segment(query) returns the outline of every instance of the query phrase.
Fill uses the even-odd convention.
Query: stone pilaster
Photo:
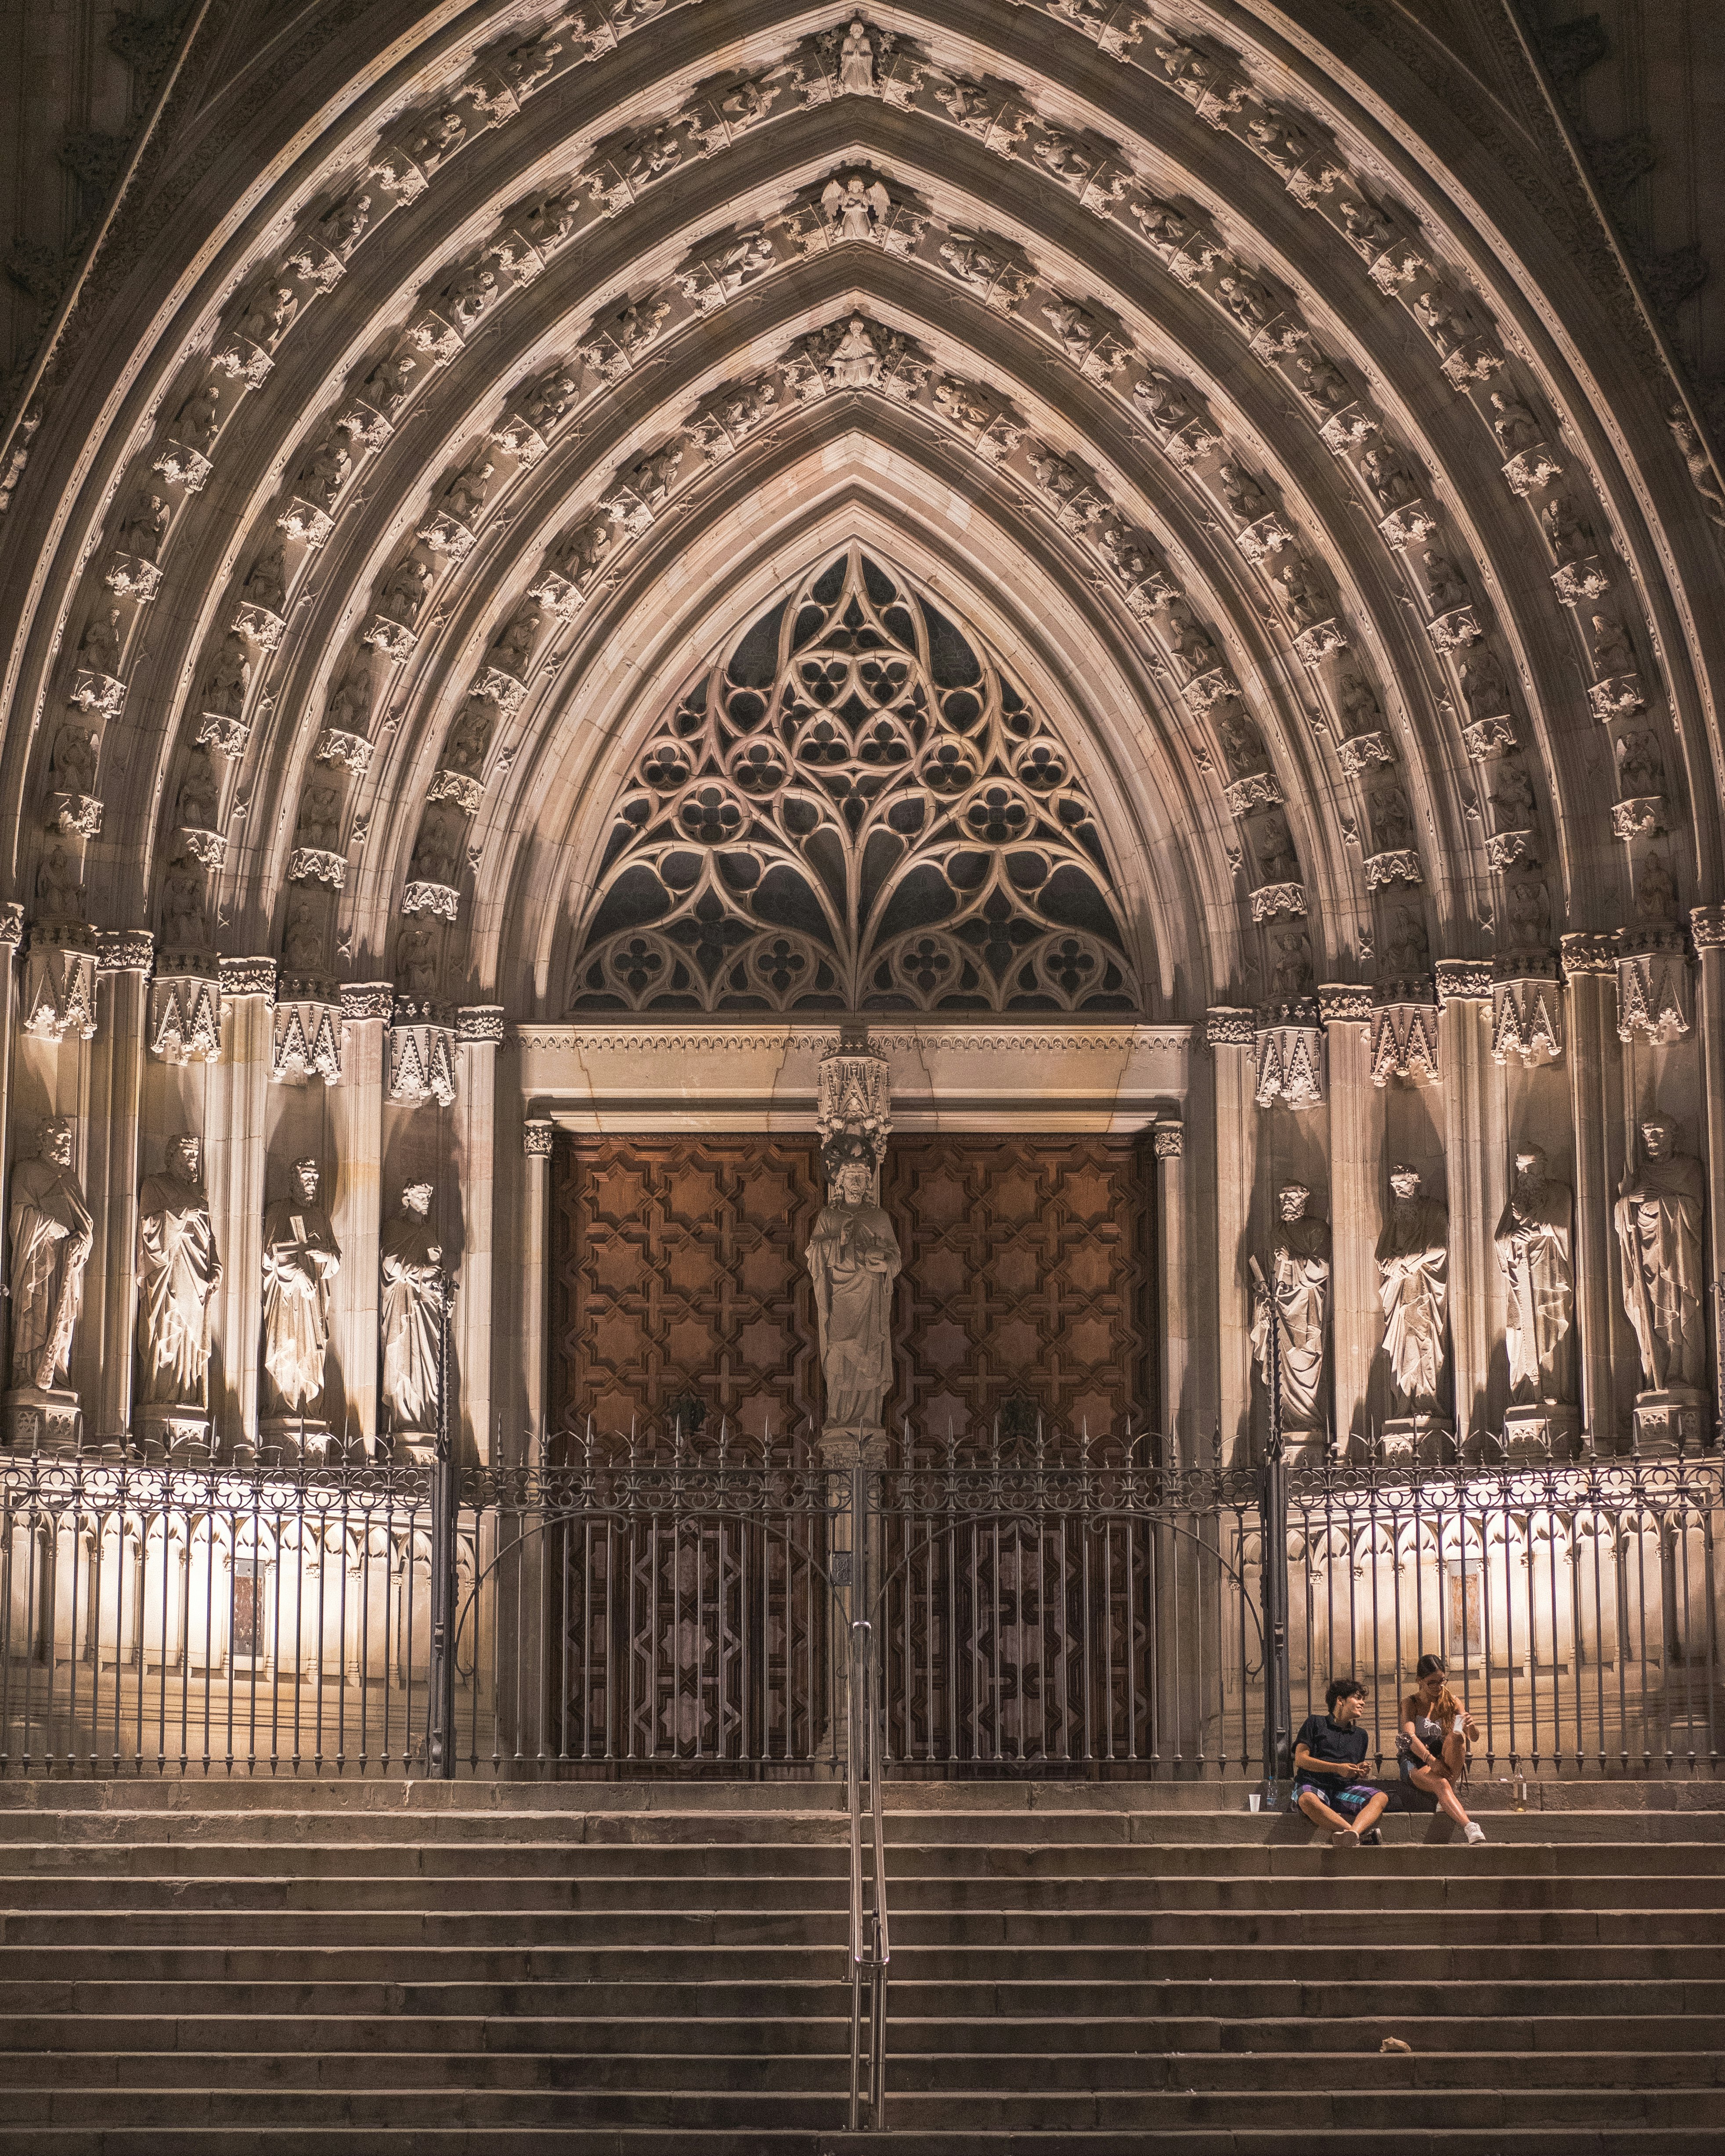
[[[1252,1383],[1249,1241],[1256,1156],[1254,1014],[1250,1010],[1215,1007],[1206,1014],[1206,1041],[1212,1052],[1214,1086],[1216,1265],[1219,1414],[1224,1455],[1250,1452]]]
[[[493,1311],[494,1175],[496,1058],[505,1033],[502,1007],[469,1005],[456,1013],[456,1044],[460,1068],[455,1118],[464,1242],[454,1322],[459,1363],[462,1445],[465,1456],[487,1463],[491,1458],[493,1325],[500,1317],[513,1326],[514,1313]]]
[[[547,1426],[546,1342],[549,1216],[548,1180],[554,1125],[547,1120],[528,1119],[522,1126],[521,1235],[521,1305],[518,1315],[517,1377],[514,1389],[519,1404],[521,1428],[507,1434],[508,1457],[519,1447],[525,1457],[535,1450]]]
[[[211,1407],[214,1431],[221,1450],[256,1443],[261,1342],[261,1277],[267,1093],[272,1069],[275,962],[269,957],[222,960],[223,1057],[209,1075],[209,1127],[206,1133],[207,1182],[224,1273],[213,1312],[213,1339],[219,1361],[211,1368]]]
[[[1703,1060],[1704,1140],[1698,1148],[1704,1157],[1707,1178],[1707,1232],[1714,1368],[1717,1372],[1725,1359],[1725,1326],[1721,1326],[1717,1298],[1725,1279],[1725,906],[1694,908],[1689,916],[1699,970],[1698,1012]],[[1725,1415],[1725,1400],[1720,1401],[1720,1412]]]
[[[117,1438],[130,1432],[134,1383],[141,1099],[153,939],[146,930],[100,932],[97,973],[98,1029],[90,1050],[90,1122],[85,1147],[86,1194],[94,1219],[94,1245],[84,1284],[84,1305],[74,1345],[72,1383],[81,1396],[86,1444]]]
[[[334,1157],[331,1223],[343,1254],[341,1270],[335,1283],[331,1327],[336,1364],[346,1397],[346,1424],[350,1436],[363,1437],[367,1452],[374,1450],[377,1424],[379,1344],[381,1168],[387,1037],[393,1003],[393,990],[388,983],[347,983],[341,988],[341,1016],[346,1038],[339,1081],[327,1091],[329,1126]],[[344,1417],[337,1406],[331,1419],[339,1429]]]
[[[1568,1068],[1574,1134],[1574,1231],[1575,1306],[1584,1425],[1598,1455],[1609,1457],[1616,1450],[1620,1385],[1634,1391],[1640,1368],[1620,1368],[1620,1324],[1612,1209],[1624,1169],[1623,1059],[1617,1013],[1617,954],[1615,939],[1606,935],[1570,933],[1562,938],[1568,1037]]]
[[[1181,1410],[1186,1403],[1192,1340],[1192,1251],[1184,1190],[1183,1126],[1176,1121],[1158,1121],[1153,1128],[1153,1144],[1156,1160],[1161,1271],[1159,1299],[1163,1314],[1163,1333],[1161,1345],[1159,1420],[1164,1443],[1163,1458],[1171,1463],[1192,1456],[1195,1431],[1181,1427]]]
[[[1366,1439],[1371,1373],[1384,1328],[1374,1254],[1382,1219],[1381,1101],[1373,1078],[1372,998],[1367,989],[1351,987],[1322,988],[1319,998],[1328,1040],[1330,1208],[1333,1254],[1332,1346],[1333,1414],[1338,1445],[1344,1448]]]
[[[0,903],[0,1224],[8,1219],[13,1136],[13,1046],[18,1014],[17,959],[24,934],[23,907],[16,902]],[[9,1332],[9,1325],[0,1321],[0,1336]],[[0,1369],[3,1369],[3,1340],[0,1340]]]
[[[1492,1363],[1501,1333],[1504,1295],[1492,1240],[1508,1185],[1502,1086],[1491,1053],[1491,969],[1486,963],[1450,962],[1438,968],[1441,1064],[1449,1190],[1450,1312],[1457,1441],[1463,1447],[1476,1433],[1493,1429]]]

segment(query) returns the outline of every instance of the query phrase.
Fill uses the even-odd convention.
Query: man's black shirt
[[[1327,1715],[1312,1715],[1302,1723],[1296,1739],[1296,1750],[1302,1745],[1312,1760],[1332,1762],[1343,1768],[1360,1766],[1365,1759],[1368,1746],[1366,1731],[1358,1724],[1344,1729]]]

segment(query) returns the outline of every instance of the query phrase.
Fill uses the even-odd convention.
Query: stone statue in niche
[[[1311,1192],[1302,1183],[1289,1182],[1277,1193],[1278,1219],[1269,1250],[1269,1280],[1255,1268],[1255,1306],[1250,1339],[1256,1363],[1267,1385],[1271,1376],[1271,1323],[1280,1322],[1281,1423],[1284,1435],[1308,1438],[1321,1436],[1329,1425],[1324,1389],[1327,1334],[1332,1271],[1329,1223],[1307,1214]]]
[[[12,1305],[12,1369],[13,1387],[53,1394],[66,1377],[85,1270],[93,1245],[94,1221],[74,1168],[74,1127],[69,1120],[55,1117],[43,1122],[34,1157],[14,1165],[10,1197],[8,1291]]]
[[[1676,1126],[1669,1117],[1652,1113],[1640,1120],[1642,1161],[1628,1168],[1615,1209],[1615,1227],[1621,1252],[1624,1306],[1638,1340],[1645,1389],[1651,1393],[1699,1392],[1707,1379],[1702,1235],[1705,1179],[1702,1161],[1676,1149]]]
[[[1417,1420],[1440,1414],[1440,1386],[1445,1355],[1448,1213],[1442,1202],[1423,1194],[1420,1173],[1407,1163],[1397,1163],[1389,1173],[1392,1203],[1375,1251],[1385,1324],[1384,1348],[1389,1364],[1392,1399],[1397,1414]]]
[[[146,1178],[140,1194],[138,1339],[144,1417],[147,1425],[151,1407],[191,1410],[188,1420],[201,1421],[207,1404],[208,1306],[223,1276],[208,1200],[202,1175],[202,1141],[193,1134],[181,1134],[166,1142],[162,1172]]]
[[[875,90],[875,61],[871,41],[861,19],[852,19],[846,31],[840,48],[839,68],[839,86],[840,92],[869,95]]]
[[[381,1238],[382,1392],[397,1445],[411,1450],[435,1443],[438,1412],[439,1341],[454,1294],[454,1279],[444,1263],[444,1251],[428,1219],[434,1185],[421,1179],[403,1187],[399,1215],[385,1224]]]
[[[1547,1174],[1545,1151],[1536,1144],[1521,1144],[1515,1149],[1513,1183],[1493,1240],[1509,1294],[1506,1338],[1509,1364],[1512,1409],[1573,1404],[1575,1392],[1573,1359],[1574,1279],[1572,1250],[1573,1197],[1568,1185]]]
[[[829,1178],[829,1200],[819,1214],[804,1258],[814,1282],[824,1392],[824,1437],[853,1437],[862,1442],[882,1438],[881,1407],[892,1376],[890,1322],[893,1283],[903,1261],[890,1218],[871,1197],[877,1157],[871,1142],[861,1133],[839,1132],[823,1147],[823,1158]]]
[[[316,1421],[320,1434],[326,1428],[316,1412],[321,1406],[330,1327],[330,1283],[340,1269],[341,1252],[320,1199],[321,1168],[316,1158],[295,1160],[290,1171],[288,1195],[266,1206],[264,1229],[263,1275],[264,1360],[270,1383],[269,1417],[280,1424]]]

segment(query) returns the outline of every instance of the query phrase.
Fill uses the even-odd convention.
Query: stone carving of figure
[[[872,95],[875,86],[875,64],[871,43],[861,19],[852,19],[846,31],[839,50],[839,86],[840,92]]]
[[[879,352],[864,318],[860,315],[850,317],[844,334],[827,362],[827,372],[834,387],[849,389],[860,389],[870,386],[877,377],[880,366]]]
[[[251,663],[244,638],[231,631],[219,645],[203,693],[202,709],[208,714],[237,718],[242,711],[251,675]]]
[[[324,942],[321,920],[317,903],[308,892],[300,892],[290,898],[285,923],[283,956],[290,973],[299,975],[318,973],[322,968]]]
[[[434,933],[424,922],[413,922],[404,927],[398,952],[395,978],[398,988],[406,996],[418,1001],[428,1001],[436,997],[438,950]]]
[[[215,439],[223,415],[221,410],[222,388],[219,383],[211,380],[193,392],[180,408],[175,421],[176,429],[185,444],[202,453],[207,450]]]
[[[296,1160],[290,1170],[289,1194],[265,1208],[263,1252],[264,1365],[271,1382],[277,1412],[303,1414],[318,1405],[323,1391],[329,1332],[330,1281],[339,1270],[341,1254],[326,1212],[319,1202],[321,1170],[315,1158]]]
[[[112,677],[118,667],[121,645],[121,609],[111,607],[92,613],[81,638],[77,654],[78,665],[93,672]]]
[[[1622,1264],[1624,1304],[1637,1337],[1646,1389],[1662,1392],[1674,1387],[1701,1389],[1706,1383],[1707,1365],[1702,1234],[1705,1180],[1702,1161],[1676,1151],[1675,1124],[1666,1116],[1649,1114],[1640,1122],[1642,1161],[1627,1170],[1614,1212]]]
[[[1573,1197],[1569,1186],[1546,1174],[1544,1150],[1536,1145],[1522,1144],[1516,1150],[1514,1181],[1493,1240],[1509,1292],[1507,1339],[1512,1405],[1574,1403],[1572,1325],[1574,1302],[1572,1246]]]
[[[823,1154],[829,1180],[829,1199],[819,1215],[804,1257],[814,1286],[825,1399],[826,1433],[878,1431],[892,1372],[890,1323],[892,1283],[902,1264],[897,1239],[887,1214],[869,1197],[875,1164],[872,1144],[860,1135],[839,1132],[829,1141]]]
[[[382,1290],[380,1318],[383,1355],[382,1391],[395,1431],[430,1434],[434,1430],[437,1413],[439,1337],[454,1291],[453,1276],[444,1266],[444,1252],[428,1218],[434,1187],[429,1182],[418,1181],[403,1188],[400,1214],[383,1226],[381,1241]]]
[[[81,920],[85,894],[78,879],[78,869],[62,848],[57,846],[39,870],[37,886],[39,917],[47,920]]]
[[[1272,1304],[1281,1332],[1281,1427],[1287,1433],[1318,1433],[1327,1430],[1328,1420],[1323,1390],[1331,1272],[1331,1236],[1328,1223],[1307,1214],[1311,1193],[1305,1185],[1291,1181],[1278,1192],[1279,1221],[1271,1243],[1268,1291],[1257,1288],[1250,1337],[1255,1358],[1266,1383],[1270,1381]]]
[[[279,616],[285,613],[285,569],[283,542],[279,539],[271,542],[255,559],[243,589],[242,598],[248,603]]]
[[[67,1373],[72,1336],[80,1302],[82,1276],[92,1248],[94,1223],[73,1167],[74,1131],[69,1121],[54,1117],[41,1126],[36,1158],[18,1163],[13,1168],[9,1213],[10,1255],[8,1291],[12,1304],[13,1382],[14,1385],[53,1390]]]
[[[141,488],[136,495],[132,506],[121,528],[118,536],[119,547],[138,559],[155,562],[169,521],[169,507],[161,496],[148,488]]]
[[[870,240],[877,221],[883,223],[891,210],[891,200],[885,186],[878,179],[870,183],[861,172],[851,172],[841,182],[837,177],[829,181],[819,198],[822,213],[839,240]]]
[[[1422,1195],[1421,1176],[1410,1166],[1398,1163],[1389,1173],[1392,1202],[1376,1250],[1380,1297],[1385,1320],[1384,1346],[1394,1399],[1404,1413],[1435,1414],[1439,1409],[1439,1384],[1445,1358],[1448,1214],[1440,1200]]]
[[[1594,655],[1596,671],[1601,679],[1627,675],[1635,671],[1636,663],[1635,651],[1621,624],[1613,617],[1597,613],[1591,617],[1591,626],[1594,634]]]
[[[202,1141],[186,1133],[170,1139],[165,1147],[163,1171],[145,1178],[140,1200],[138,1341],[142,1378],[142,1399],[146,1404],[202,1408],[207,1404],[208,1305],[223,1276],[209,1205],[202,1176]]]
[[[164,876],[161,906],[162,940],[164,952],[203,952],[208,943],[208,921],[203,875],[199,870],[186,861],[171,863]]]
[[[69,720],[61,724],[56,737],[53,761],[55,778],[62,791],[93,797],[95,789],[99,738],[95,731]]]

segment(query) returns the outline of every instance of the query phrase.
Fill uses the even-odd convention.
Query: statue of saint
[[[315,1158],[295,1161],[290,1172],[290,1194],[265,1208],[263,1251],[264,1363],[275,1393],[275,1413],[301,1415],[321,1402],[329,1332],[330,1281],[339,1270],[341,1254],[319,1199],[321,1171]]]
[[[1702,1162],[1675,1149],[1676,1125],[1666,1116],[1650,1114],[1640,1122],[1643,1162],[1627,1169],[1614,1215],[1621,1254],[1625,1307],[1637,1336],[1645,1383],[1650,1390],[1704,1388],[1707,1378],[1702,1232],[1705,1181]]]
[[[428,1217],[434,1186],[423,1179],[403,1187],[399,1215],[384,1224],[381,1241],[382,1292],[380,1317],[383,1357],[382,1392],[397,1435],[434,1433],[437,1418],[439,1337],[454,1292],[454,1281]]]
[[[202,1178],[202,1141],[184,1133],[167,1142],[162,1173],[145,1178],[140,1199],[138,1339],[142,1374],[141,1399],[146,1404],[203,1409],[207,1404],[208,1305],[223,1275],[208,1197]]]
[[[1572,1242],[1573,1199],[1569,1186],[1546,1174],[1544,1150],[1536,1145],[1522,1144],[1516,1148],[1514,1181],[1493,1240],[1510,1297],[1506,1332],[1513,1406],[1574,1404],[1572,1332],[1574,1301]]]
[[[888,1215],[870,1196],[876,1162],[872,1143],[860,1134],[839,1132],[829,1140],[822,1153],[829,1183],[829,1199],[818,1217],[804,1258],[814,1281],[824,1389],[826,1433],[880,1431],[882,1403],[892,1378],[890,1319],[892,1284],[902,1264],[897,1239]]]
[[[1439,1384],[1445,1358],[1445,1330],[1447,1291],[1447,1209],[1439,1200],[1422,1195],[1421,1175],[1409,1165],[1396,1164],[1389,1173],[1392,1202],[1376,1250],[1380,1297],[1385,1320],[1384,1345],[1394,1400],[1403,1413],[1415,1415],[1439,1413]]]
[[[849,25],[840,46],[839,85],[841,94],[872,95],[875,88],[874,54],[871,42],[861,20],[854,18]]]
[[[1326,1342],[1332,1268],[1330,1228],[1325,1220],[1308,1215],[1309,1188],[1292,1181],[1278,1192],[1278,1224],[1271,1245],[1268,1292],[1257,1291],[1250,1337],[1255,1360],[1267,1385],[1271,1379],[1271,1296],[1280,1322],[1281,1425],[1285,1433],[1307,1434],[1325,1432],[1329,1423],[1323,1393]]]
[[[51,1392],[67,1374],[73,1330],[80,1307],[82,1277],[92,1249],[94,1222],[74,1170],[74,1126],[66,1119],[51,1117],[40,1128],[36,1158],[15,1163],[11,1188],[8,1291],[12,1303],[13,1383]]]

